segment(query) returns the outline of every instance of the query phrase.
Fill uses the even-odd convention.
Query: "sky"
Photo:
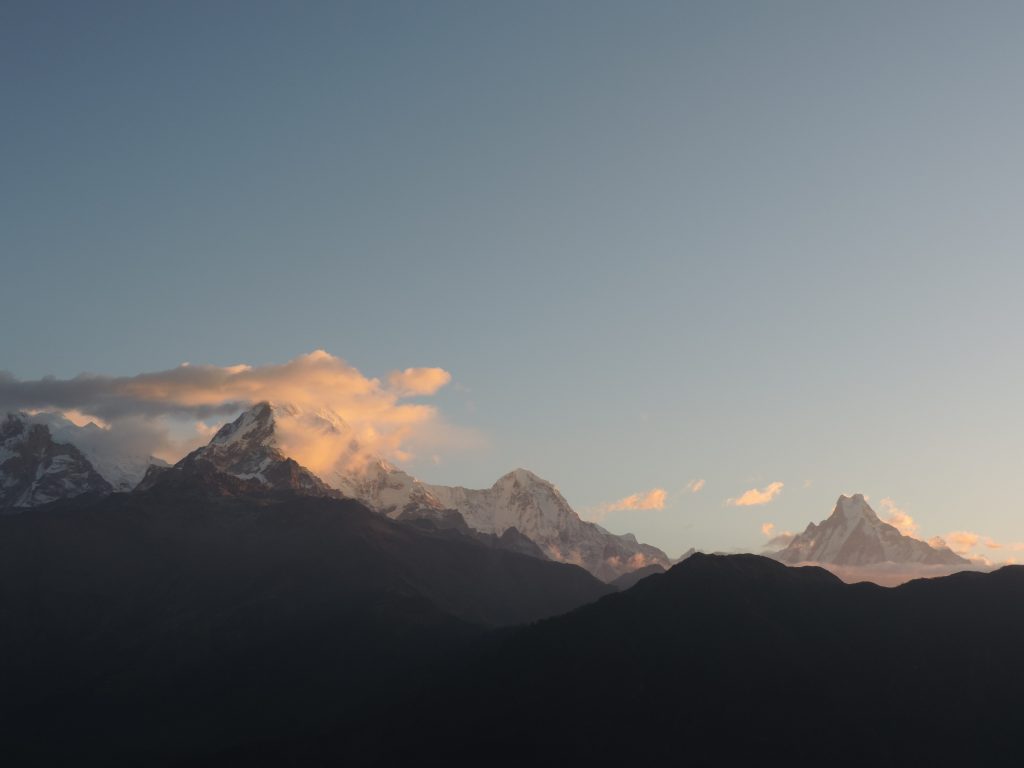
[[[879,513],[909,515],[920,537],[977,534],[973,552],[1003,559],[1024,536],[1022,427],[1024,186],[1023,6],[998,2],[720,3],[679,2],[53,3],[35,1],[0,4],[0,366],[10,384],[93,373],[116,378],[193,366],[282,366],[321,350],[371,383],[386,402],[424,407],[402,465],[428,482],[484,487],[519,465],[553,481],[581,515],[677,554],[688,548],[756,551],[774,536],[826,517],[840,493],[864,492]],[[402,389],[390,375],[407,369],[444,372],[443,386]]]

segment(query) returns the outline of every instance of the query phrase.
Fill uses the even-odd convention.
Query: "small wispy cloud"
[[[785,547],[792,541],[796,534],[790,531],[786,531],[775,534],[776,526],[770,522],[766,522],[761,525],[761,533],[770,539],[763,545],[763,549],[768,550],[780,549]]]
[[[655,488],[648,491],[635,493],[616,501],[600,505],[590,510],[588,516],[593,521],[603,520],[610,513],[631,510],[657,510],[664,509],[667,496],[666,490],[662,488]]]
[[[773,500],[782,490],[784,486],[783,482],[776,481],[771,483],[763,489],[754,488],[746,491],[738,497],[728,499],[726,503],[732,506],[755,506],[767,504]]]
[[[906,536],[915,537],[917,532],[917,525],[913,518],[903,509],[898,507],[891,498],[887,497],[881,499],[879,503],[883,513],[882,516],[883,521],[895,527],[902,534]]]
[[[705,479],[696,479],[688,482],[686,488],[692,493],[699,493],[705,486]]]

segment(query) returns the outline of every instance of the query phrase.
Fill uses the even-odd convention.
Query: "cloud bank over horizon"
[[[452,380],[450,372],[438,367],[412,367],[390,373],[385,380],[366,376],[355,367],[323,350],[316,350],[283,364],[254,366],[242,364],[225,366],[184,364],[172,369],[118,377],[84,373],[69,379],[45,378],[21,381],[8,372],[0,371],[0,411],[58,412],[79,426],[92,421],[115,439],[171,462],[208,440],[219,425],[254,404],[265,401],[304,408],[329,410],[345,420],[362,450],[402,462],[412,458],[411,444],[426,444],[433,439],[450,442],[454,430],[443,422],[435,406],[406,399],[432,396]]]

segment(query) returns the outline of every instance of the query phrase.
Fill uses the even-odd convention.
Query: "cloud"
[[[784,483],[776,481],[761,489],[751,489],[744,492],[740,497],[727,500],[727,504],[734,506],[750,506],[763,505],[772,501],[783,489]]]
[[[917,532],[917,525],[911,516],[904,510],[896,506],[895,502],[890,498],[886,497],[881,499],[879,504],[883,512],[882,520],[898,529],[900,533],[906,536],[915,537]]]
[[[418,396],[433,395],[451,381],[451,374],[440,368],[424,368],[407,368],[403,371],[396,371],[390,374],[388,378],[390,389],[401,396]]]
[[[609,513],[628,510],[659,510],[664,508],[668,493],[662,488],[655,488],[648,491],[636,493],[614,502],[603,504],[589,511],[590,520],[599,521],[605,518]]]
[[[687,483],[686,488],[692,493],[698,493],[704,488],[705,484],[705,479],[695,479],[697,480],[692,480]]]
[[[764,544],[764,549],[769,550],[779,550],[783,549],[791,543],[796,536],[795,532],[785,531],[773,537],[769,541]]]
[[[775,525],[770,522],[766,522],[761,525],[761,533],[770,538],[763,546],[764,550],[774,550],[781,549],[788,545],[795,537],[795,533],[788,531],[781,532],[775,535]]]
[[[638,551],[628,558],[624,559],[620,556],[614,555],[605,559],[605,562],[610,566],[616,569],[620,569],[624,566],[631,570],[637,570],[644,567],[655,564],[661,564],[661,561],[654,557],[650,557]]]
[[[283,364],[221,366],[183,364],[173,369],[120,377],[84,374],[68,379],[46,378],[22,381],[0,371],[0,410],[47,410],[60,412],[79,422],[89,418],[119,435],[129,423],[136,432],[148,430],[151,452],[171,461],[181,456],[167,455],[204,441],[211,426],[231,418],[245,408],[262,401],[336,413],[351,429],[344,437],[347,443],[356,442],[362,451],[402,461],[410,458],[408,444],[429,445],[431,436],[440,435],[450,443],[454,430],[443,423],[433,405],[404,402],[407,397],[432,395],[452,380],[449,372],[439,368],[408,368],[392,373],[384,380],[368,377],[342,359],[319,349]],[[295,445],[295,455],[316,455],[326,442],[338,439],[338,434],[322,434],[305,436],[318,442],[313,447]]]
[[[1024,542],[1000,542],[990,537],[974,532],[961,530],[948,533],[944,536],[934,536],[928,540],[928,544],[937,548],[945,547],[966,558],[975,564],[994,567],[1016,563],[1016,557],[1004,557],[1000,560],[993,560],[987,554],[978,551],[979,546],[989,550],[1000,550],[1008,552],[1017,552],[1024,551]]]
[[[954,531],[943,537],[947,546],[955,552],[963,556],[969,553],[978,543],[981,537],[975,533],[967,531]]]

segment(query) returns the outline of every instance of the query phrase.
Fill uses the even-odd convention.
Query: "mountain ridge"
[[[640,543],[632,535],[614,535],[600,526],[580,518],[553,484],[522,468],[502,475],[488,490],[426,484],[379,457],[362,455],[344,420],[335,413],[313,413],[287,405],[260,402],[243,412],[237,419],[221,428],[206,446],[197,449],[175,466],[182,468],[199,461],[209,462],[220,471],[245,480],[254,480],[271,489],[291,488],[317,495],[354,498],[388,517],[406,519],[436,519],[448,510],[456,511],[472,531],[501,540],[511,528],[532,542],[547,559],[579,565],[605,581],[654,563],[668,568],[670,560],[659,548]],[[294,434],[301,430],[319,430],[337,444],[345,444],[340,467],[318,475],[285,455],[286,449],[278,435],[284,423]],[[144,489],[163,475],[157,470],[140,487]],[[283,471],[287,460],[294,464]]]

